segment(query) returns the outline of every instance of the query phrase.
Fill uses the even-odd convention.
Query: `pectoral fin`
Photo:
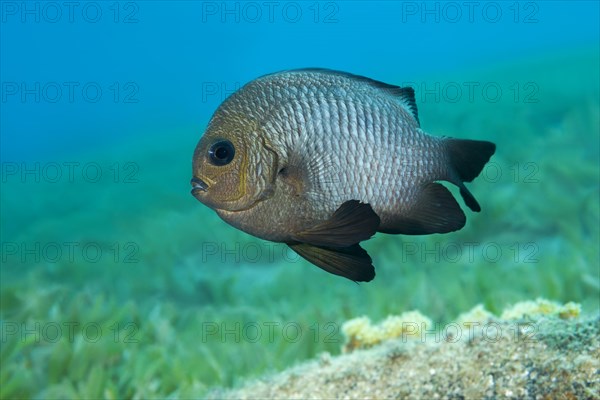
[[[357,244],[343,248],[335,248],[319,247],[306,243],[288,244],[294,251],[302,257],[315,265],[332,274],[338,275],[357,282],[367,282],[372,280],[375,276],[375,272],[371,258],[367,252]]]
[[[355,200],[351,200],[342,204],[327,221],[321,223],[307,230],[294,234],[292,237],[295,241],[312,244],[317,246],[332,247],[347,247],[368,239],[376,233],[380,223],[380,219],[369,204],[365,204]]]

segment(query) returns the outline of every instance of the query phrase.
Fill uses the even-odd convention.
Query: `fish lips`
[[[193,177],[190,182],[192,186],[191,194],[195,197],[199,196],[201,192],[207,192],[208,190],[208,184],[201,179],[196,177]]]

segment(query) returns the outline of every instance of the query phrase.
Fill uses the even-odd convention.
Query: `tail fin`
[[[460,187],[460,193],[468,207],[472,210],[478,212],[482,209],[476,200],[462,182],[470,182],[478,176],[495,151],[496,147],[492,142],[449,138],[445,140],[447,152],[452,169],[456,175],[448,180]]]

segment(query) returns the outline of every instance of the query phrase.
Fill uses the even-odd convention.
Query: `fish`
[[[194,151],[192,165],[191,194],[202,203],[215,211],[221,219],[235,228],[262,239],[285,244],[304,259],[328,272],[358,282],[369,282],[376,276],[372,258],[360,244],[379,232],[386,234],[420,235],[458,231],[465,226],[466,216],[453,195],[441,181],[456,185],[464,202],[472,211],[480,212],[480,205],[464,184],[476,178],[495,152],[496,146],[491,142],[429,135],[421,129],[413,88],[396,86],[346,72],[315,68],[305,68],[268,74],[251,81],[232,94],[217,107]]]

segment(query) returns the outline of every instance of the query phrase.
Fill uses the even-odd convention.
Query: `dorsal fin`
[[[398,89],[392,89],[391,92],[397,95],[401,103],[411,114],[415,119],[419,127],[420,123],[418,116],[418,111],[415,98],[415,90],[411,87],[395,87]]]
[[[340,71],[332,70],[324,68],[304,68],[300,69],[283,71],[281,72],[312,72],[335,75],[342,76],[368,84],[373,87],[381,90],[397,98],[399,102],[408,113],[413,116],[418,126],[420,126],[418,115],[418,111],[415,99],[415,90],[411,87],[402,87],[389,84],[363,76]]]

